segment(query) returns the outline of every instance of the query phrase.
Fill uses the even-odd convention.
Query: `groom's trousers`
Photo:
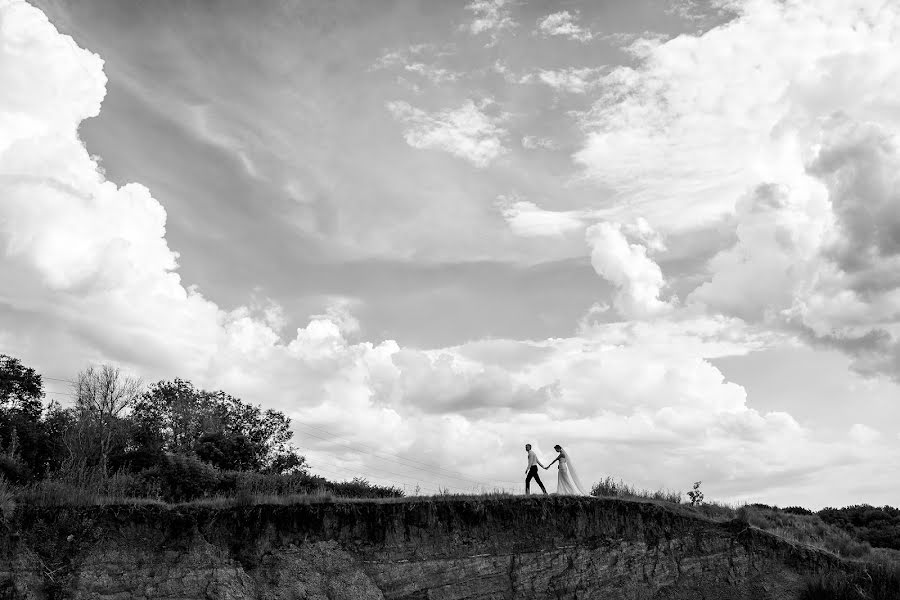
[[[525,482],[526,494],[530,494],[530,484],[532,479],[534,479],[540,487],[544,494],[547,493],[545,488],[538,474],[538,470],[537,465],[532,465],[528,471]]]

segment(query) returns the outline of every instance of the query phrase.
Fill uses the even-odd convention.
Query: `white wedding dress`
[[[588,496],[578,476],[573,463],[564,449],[562,449],[558,460],[559,466],[557,490],[558,495]]]

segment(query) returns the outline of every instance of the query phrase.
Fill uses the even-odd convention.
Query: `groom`
[[[532,450],[531,444],[526,444],[525,448],[527,452],[528,460],[528,465],[526,470],[525,489],[526,495],[530,494],[530,485],[532,478],[536,481],[545,495],[548,494],[538,474],[537,465],[546,468],[538,459],[536,455]]]

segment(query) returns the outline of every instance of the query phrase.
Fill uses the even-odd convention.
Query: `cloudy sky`
[[[234,1],[0,0],[0,348],[48,375],[49,397],[66,401],[66,380],[92,362],[114,362],[150,381],[180,377],[290,414],[298,443],[316,470],[337,480],[359,475],[412,490],[513,488],[524,471],[523,442],[566,445],[585,481],[611,476],[648,488],[686,489],[700,479],[709,498],[810,506],[897,503],[900,485],[900,5],[891,0],[412,0],[250,3]]]

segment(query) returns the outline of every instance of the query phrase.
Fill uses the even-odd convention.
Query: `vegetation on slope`
[[[180,502],[218,497],[277,496],[329,494],[357,497],[393,497],[403,495],[399,489],[374,485],[362,479],[335,483],[312,473],[305,459],[291,445],[290,419],[277,410],[264,410],[221,391],[202,390],[183,380],[161,381],[144,389],[140,382],[109,366],[93,367],[79,373],[73,384],[73,404],[68,409],[53,401],[45,406],[42,376],[13,357],[0,354],[0,509],[15,502],[38,504],[94,504],[129,499]]]

